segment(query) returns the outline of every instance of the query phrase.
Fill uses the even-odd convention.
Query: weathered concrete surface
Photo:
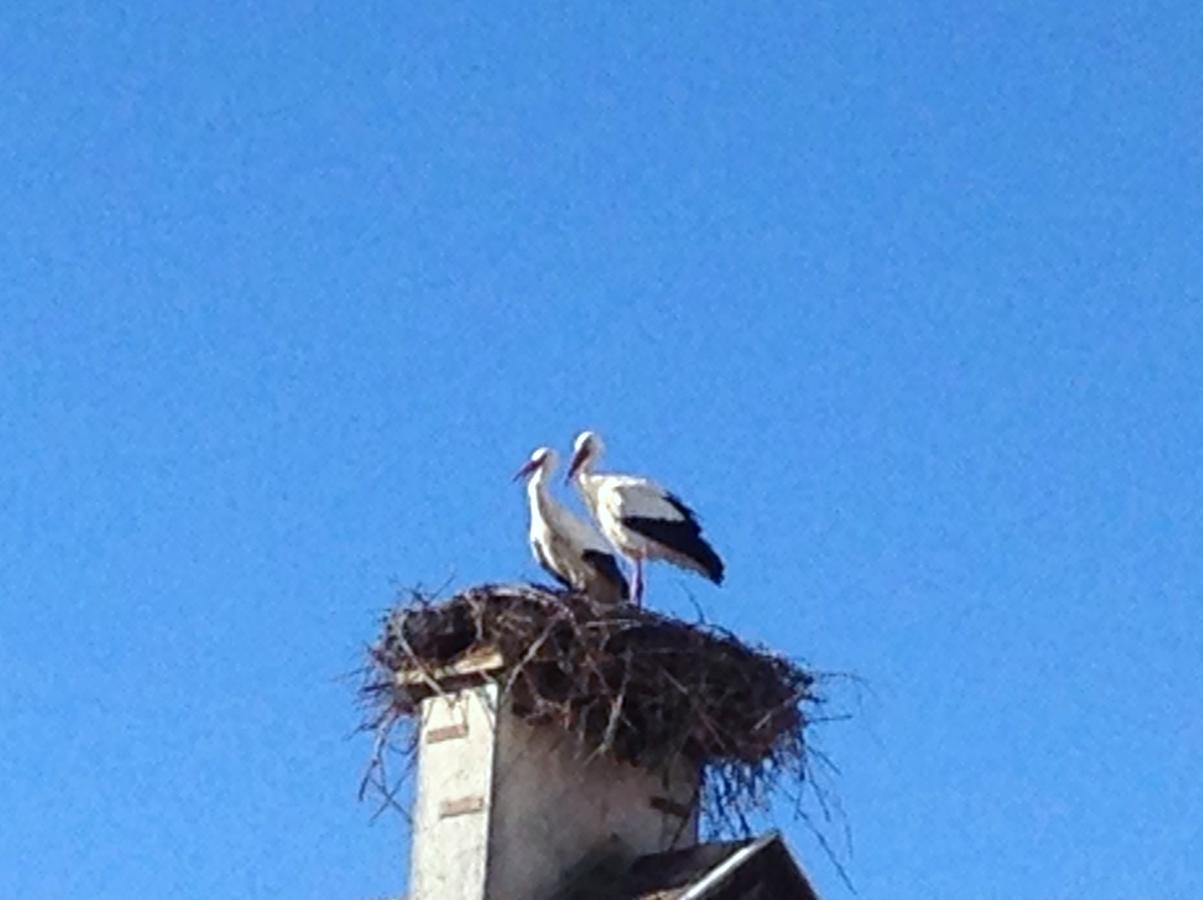
[[[676,773],[670,785],[648,771],[600,757],[587,761],[571,737],[552,726],[532,727],[508,713],[496,713],[498,688],[488,681],[460,685],[445,696],[432,696],[423,701],[411,865],[410,896],[413,900],[538,900],[554,889],[566,871],[613,834],[636,853],[650,853],[696,843],[696,814],[683,821],[677,808],[689,805],[697,780],[696,770]]]

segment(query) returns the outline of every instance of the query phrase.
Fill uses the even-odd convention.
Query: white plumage
[[[701,534],[701,528],[694,511],[673,494],[654,482],[637,476],[593,473],[592,468],[605,449],[600,437],[587,430],[576,437],[568,478],[574,480],[584,500],[604,534],[619,551],[635,562],[634,596],[637,603],[641,600],[643,591],[642,560],[661,559],[695,571],[717,583],[721,583],[724,569],[722,561]]]
[[[627,600],[630,595],[629,586],[610,547],[594,528],[574,515],[551,496],[547,483],[558,462],[557,454],[548,447],[540,447],[533,452],[528,462],[521,468],[514,478],[528,477],[527,488],[530,512],[529,541],[534,558],[547,572],[567,587],[585,592],[598,602],[615,603]]]

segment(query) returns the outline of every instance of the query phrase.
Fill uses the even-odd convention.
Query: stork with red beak
[[[530,512],[529,541],[535,560],[554,578],[568,588],[584,592],[598,603],[615,604],[628,600],[630,595],[629,586],[610,547],[591,525],[575,516],[551,496],[547,484],[557,464],[557,454],[549,448],[541,446],[533,452],[529,460],[516,474],[514,480],[526,477]]]
[[[585,430],[577,436],[567,478],[574,481],[583,499],[606,538],[634,563],[634,600],[641,604],[644,584],[642,566],[644,560],[665,560],[678,566],[696,571],[717,584],[722,584],[724,563],[701,534],[701,527],[694,511],[673,494],[650,480],[638,476],[593,473],[593,466],[603,453],[604,447],[599,435]]]

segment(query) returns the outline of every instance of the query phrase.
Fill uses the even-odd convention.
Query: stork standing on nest
[[[634,562],[634,600],[641,604],[644,584],[642,572],[642,561],[660,559],[697,572],[719,585],[723,581],[724,563],[701,534],[701,527],[693,510],[673,494],[650,480],[638,476],[593,473],[592,468],[603,452],[604,446],[599,436],[591,431],[584,431],[577,436],[567,478],[575,482],[586,504],[604,534],[614,546]]]
[[[584,592],[597,601],[614,605],[630,598],[629,586],[610,547],[592,526],[574,515],[551,496],[547,483],[558,462],[555,450],[541,446],[533,452],[528,462],[515,474],[514,481],[526,477],[530,512],[529,540],[533,555],[540,566],[566,587]]]

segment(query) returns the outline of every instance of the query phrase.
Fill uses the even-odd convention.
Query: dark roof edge
[[[778,831],[772,830],[736,851],[708,872],[682,895],[678,900],[701,900],[711,894],[739,867],[774,841],[781,839]]]
[[[794,879],[808,892],[806,896],[817,900],[817,896],[805,874],[792,854],[779,831],[773,829],[736,851],[716,866],[680,896],[678,900],[703,900],[716,895],[741,867],[776,844],[777,858],[784,858]]]

